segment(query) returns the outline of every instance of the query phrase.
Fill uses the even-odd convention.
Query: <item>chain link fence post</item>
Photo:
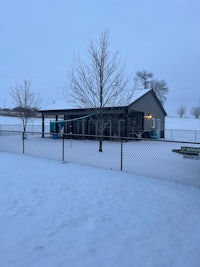
[[[22,147],[23,151],[22,151],[24,155],[25,147],[25,132],[23,130],[22,135],[22,143],[23,149]]]
[[[121,156],[120,165],[120,169],[122,172],[123,168],[123,140],[121,140],[121,149],[120,158]]]
[[[64,135],[63,133],[62,140],[62,160],[63,164],[65,160],[65,156],[64,153],[65,155],[64,142]]]

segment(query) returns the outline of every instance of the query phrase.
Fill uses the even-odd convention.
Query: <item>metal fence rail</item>
[[[6,132],[19,131],[17,132],[23,131],[23,126],[20,122],[19,124],[0,124],[0,132],[5,131],[3,132],[8,131]],[[28,123],[26,127],[26,131],[30,133],[41,132],[42,127],[41,124]],[[50,128],[49,124],[45,124],[44,130],[45,128],[45,133],[49,133],[50,132]]]
[[[179,142],[160,140],[130,138],[122,139],[115,137],[104,136],[103,148],[103,152],[98,152],[98,144],[99,136],[79,135],[70,134],[61,136],[56,135],[54,137],[47,132],[44,139],[41,132],[27,132],[23,137],[23,132],[19,131],[1,131],[0,140],[0,151],[23,154],[50,159],[59,160],[63,162],[75,163],[95,167],[118,171],[121,170],[129,173],[176,182],[200,187],[200,161],[192,159],[184,159],[182,155],[173,152],[172,149],[180,149],[181,146],[189,146],[200,147],[200,143],[194,142]]]

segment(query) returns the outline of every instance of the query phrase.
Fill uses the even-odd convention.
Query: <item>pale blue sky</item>
[[[200,100],[200,39],[199,35],[200,23],[200,0],[194,0],[120,0],[74,0],[70,1],[59,0],[55,1],[39,0],[30,1],[26,0],[0,0],[0,107],[12,107],[12,101],[9,95],[10,86],[25,79],[30,80],[34,91],[39,92],[42,98],[42,106],[49,105],[54,101],[59,100],[63,97],[63,90],[67,85],[67,74],[72,63],[73,55],[78,52],[84,57],[90,41],[97,39],[102,31],[108,27],[110,31],[111,49],[114,51],[118,50],[121,63],[126,65],[126,73],[134,77],[136,71],[145,69],[154,73],[155,78],[166,80],[170,90],[165,108],[169,115],[175,114],[178,107],[182,104],[186,106],[188,114],[192,106],[197,105]],[[132,79],[132,87],[134,82]]]

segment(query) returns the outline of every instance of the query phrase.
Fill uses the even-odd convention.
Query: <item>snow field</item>
[[[62,164],[57,161],[26,156],[10,154],[1,152],[0,187],[0,201],[1,205],[0,214],[0,266],[31,267],[62,267],[66,266],[81,267],[85,266],[90,267],[125,267],[190,266],[195,267],[199,266],[200,258],[199,250],[200,234],[199,230],[200,226],[199,216],[200,212],[200,192],[197,188],[140,176],[108,170],[104,170],[70,163]]]

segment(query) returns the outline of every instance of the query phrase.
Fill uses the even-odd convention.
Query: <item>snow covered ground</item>
[[[36,158],[29,156],[16,155],[1,152],[0,187],[0,267],[45,267],[103,267],[152,267],[163,266],[198,267],[200,260],[199,246],[200,240],[200,192],[197,188],[159,180],[117,172],[72,164],[62,164],[57,161]]]
[[[0,135],[0,157],[1,161],[0,180],[0,267],[94,267],[169,267],[198,267],[200,260],[199,246],[200,240],[200,189],[199,161],[183,159],[179,154],[173,153],[170,149],[180,147],[179,143],[142,141],[138,142],[129,142],[124,144],[124,172],[119,171],[120,155],[120,146],[114,142],[104,142],[104,153],[97,152],[96,141],[66,141],[65,164],[61,164],[62,146],[62,140],[44,139],[40,136],[30,135],[25,142],[25,155],[22,155],[22,140],[20,135]],[[183,185],[191,184],[196,186]]]

